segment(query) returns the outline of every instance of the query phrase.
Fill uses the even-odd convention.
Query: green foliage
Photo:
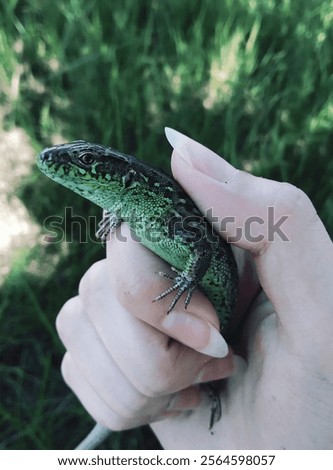
[[[163,135],[163,125],[175,127],[229,158],[234,165],[273,179],[288,181],[300,187],[310,196],[329,231],[333,230],[332,176],[333,116],[333,61],[332,54],[333,18],[330,1],[274,0],[178,1],[114,0],[68,1],[9,0],[0,2],[0,81],[4,85],[0,93],[0,103],[7,111],[5,126],[19,125],[27,131],[38,150],[61,135],[64,141],[81,138],[110,145],[167,169],[170,149]],[[91,421],[63,383],[59,370],[63,350],[54,330],[54,320],[61,305],[76,292],[80,277],[95,260],[103,257],[103,250],[94,243],[84,244],[76,242],[34,247],[29,253],[20,253],[10,275],[1,288],[1,379],[5,393],[0,408],[1,443],[4,448],[72,448],[90,427]],[[77,214],[96,215],[96,210],[88,203],[48,181],[35,170],[18,192],[34,219],[40,223],[50,214],[63,215],[64,206],[73,205]],[[115,434],[109,448],[151,448],[157,445],[148,430]]]

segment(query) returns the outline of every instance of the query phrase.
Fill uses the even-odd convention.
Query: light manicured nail
[[[185,135],[181,133],[180,132],[168,127],[165,127],[165,134],[170,144],[177,152],[180,156],[190,163],[191,163],[191,159],[187,149],[187,145],[190,143],[191,139]]]
[[[216,358],[212,359],[206,363],[202,369],[198,374],[193,383],[195,384],[208,382],[216,380],[219,380],[237,375],[239,373],[244,371],[246,367],[246,363],[243,358],[237,355],[233,354],[230,358],[225,358],[223,362]]]
[[[202,400],[203,396],[201,391],[199,391],[198,387],[190,387],[188,388],[176,393],[172,398],[169,404],[166,409],[166,412],[175,411],[184,411],[193,409],[197,408],[200,404]]]
[[[201,353],[214,357],[224,358],[228,353],[228,345],[218,330],[204,320],[189,313],[186,313],[173,311],[163,318],[161,325],[167,334],[184,344]]]
[[[165,134],[169,142],[180,157],[193,167],[210,177],[221,182],[230,183],[238,172],[234,167],[221,157],[201,144],[176,130],[166,127],[165,130]]]
[[[223,358],[223,357],[227,356],[228,352],[228,346],[226,342],[222,336],[219,331],[209,324],[208,323],[209,329],[209,343],[203,348],[199,351],[202,353],[210,356]]]

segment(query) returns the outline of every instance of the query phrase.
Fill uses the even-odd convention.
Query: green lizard
[[[171,311],[183,293],[186,293],[185,308],[189,303],[193,292],[197,286],[205,293],[214,306],[218,315],[222,332],[226,328],[235,303],[238,281],[236,263],[230,247],[222,238],[217,235],[194,203],[177,182],[161,170],[153,168],[143,162],[105,146],[80,140],[44,149],[39,155],[37,162],[40,170],[53,180],[81,195],[106,210],[96,235],[103,239],[121,223],[126,222],[143,245],[170,264],[176,273],[174,277],[160,273],[172,280],[172,285],[153,300],[159,300],[172,292],[176,292],[167,313]],[[219,401],[216,395],[212,409],[210,427],[219,419],[221,413]],[[97,438],[104,430],[97,426]]]

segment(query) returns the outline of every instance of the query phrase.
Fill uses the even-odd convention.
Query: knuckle
[[[139,392],[147,397],[151,398],[158,397],[160,393],[160,387],[157,386],[156,382],[152,383],[149,383],[145,381],[140,381],[140,382],[136,384],[136,386]]]
[[[92,402],[84,401],[82,402],[96,422],[97,422],[103,426],[116,431],[121,431],[129,428],[132,417],[130,414],[124,417],[119,414],[111,408],[107,406],[102,408],[100,407],[89,406]],[[70,354],[71,353],[66,352],[61,363],[61,372],[64,380],[68,387],[79,397],[81,388],[79,380],[78,381],[77,367]]]
[[[179,379],[177,374],[175,374],[175,368],[171,366],[168,361],[158,361],[152,369],[150,370],[145,369],[143,373],[138,375],[136,386],[140,393],[147,397],[151,398],[155,398],[163,396],[174,392],[177,388],[177,379]]]
[[[80,281],[78,290],[79,296],[85,299],[91,295],[91,293],[95,292],[102,280],[105,273],[105,260],[100,260],[92,265],[86,272],[83,276]]]
[[[146,388],[145,393],[147,397],[152,398],[156,398],[165,395],[169,392],[169,387],[167,381],[159,379],[160,380],[157,380],[148,387],[146,385]]]
[[[141,394],[136,392],[136,396],[129,401],[127,401],[126,406],[124,406],[121,413],[122,417],[128,421],[133,419],[135,417],[142,416],[146,412],[147,407],[151,408],[151,399]]]
[[[77,296],[70,299],[64,304],[59,313],[56,319],[56,327],[58,334],[60,338],[64,338],[68,330],[71,329],[71,326],[76,323],[78,318],[82,312],[82,303],[79,297]]]
[[[143,370],[139,373],[136,371],[128,375],[130,380],[138,392],[144,396],[149,397],[154,396],[154,384],[155,380],[154,374],[151,370],[151,368],[146,368],[143,372]],[[151,377],[154,377],[152,381]]]
[[[94,418],[98,424],[102,426],[117,432],[126,430],[130,428],[131,427],[129,423],[127,423],[127,420],[121,417],[114,413],[108,413],[108,415],[102,417],[98,416],[94,416]]]
[[[309,198],[304,191],[297,187],[289,183],[281,183],[281,190],[279,191],[277,203],[283,210],[287,210],[292,213],[304,213],[304,211],[311,211],[316,212]]]
[[[133,422],[140,420],[142,416],[142,408],[138,407],[134,407],[126,412],[122,409],[120,410],[118,406],[114,407],[107,406],[104,410],[103,415],[97,413],[101,412],[101,408],[96,410],[95,420],[104,426],[113,430],[114,431],[120,431],[128,429],[133,427]]]
[[[71,387],[72,379],[71,380],[72,374],[71,372],[74,365],[74,364],[69,353],[67,352],[66,352],[62,360],[61,365],[61,373],[64,380],[66,384],[70,387]]]

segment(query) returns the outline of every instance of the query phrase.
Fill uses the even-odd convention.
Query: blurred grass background
[[[35,153],[52,143],[77,139],[83,139],[107,144],[167,169],[171,151],[162,131],[165,125],[181,130],[226,157],[235,165],[259,175],[296,184],[310,196],[331,235],[333,227],[332,175],[333,123],[333,3],[327,0],[227,0],[223,1],[161,0],[90,0],[46,1],[0,0],[0,107],[2,119],[2,135],[14,128],[23,129]],[[59,371],[63,350],[54,328],[55,317],[65,301],[76,293],[80,277],[91,264],[104,256],[103,247],[93,243],[81,243],[79,232],[72,243],[44,244],[38,235],[30,246],[16,250],[7,274],[0,287],[0,358],[0,446],[5,449],[72,449],[91,427],[92,422],[75,398],[64,384]],[[95,207],[40,175],[31,156],[27,164],[30,173],[9,191],[25,205],[32,223],[37,224],[42,235],[43,220],[54,213],[64,217],[64,206],[73,205],[75,213],[87,216],[100,213]],[[132,431],[114,434],[105,447],[116,449],[158,449],[158,444],[148,427]]]

